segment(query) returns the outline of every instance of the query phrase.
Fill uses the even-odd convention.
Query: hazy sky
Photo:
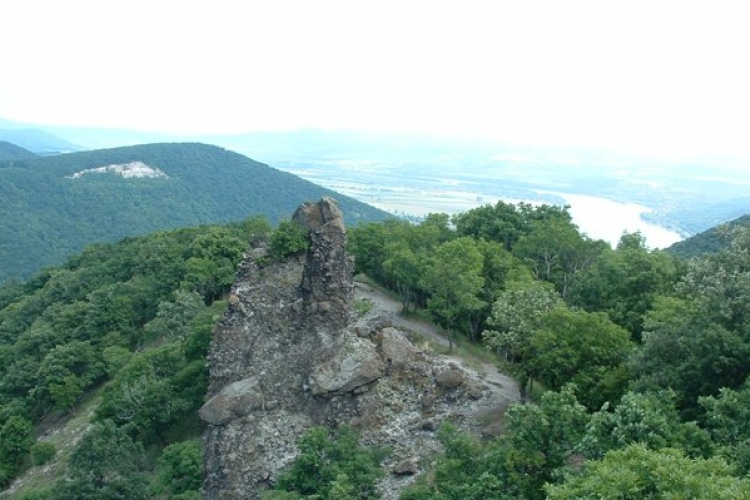
[[[484,1],[316,1],[4,0],[0,6],[0,117],[27,122],[106,126],[172,132],[233,132],[311,127],[481,135],[512,142],[615,147],[662,155],[736,154],[750,161],[750,30],[747,25],[750,5],[745,2],[700,1]]]

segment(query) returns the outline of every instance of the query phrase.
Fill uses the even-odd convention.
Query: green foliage
[[[740,390],[722,389],[717,397],[701,397],[699,402],[705,411],[702,421],[704,426],[710,433],[719,450],[720,454],[736,467],[739,473],[746,475],[750,472],[750,430],[747,425],[750,414],[750,382],[746,382]]]
[[[430,474],[423,476],[412,486],[405,489],[400,498],[408,500],[425,500],[500,499],[520,498],[534,500],[543,498],[543,485],[554,478],[557,470],[564,466],[575,451],[575,447],[581,436],[587,420],[585,409],[577,402],[571,390],[567,389],[559,393],[546,393],[539,405],[524,404],[511,407],[506,414],[506,432],[498,440],[482,442],[448,424],[441,427],[438,436],[445,452],[438,458],[436,467]]]
[[[557,290],[566,299],[579,273],[591,265],[606,247],[602,241],[593,241],[581,234],[566,211],[554,212],[548,216],[530,221],[530,230],[521,237],[513,249],[513,254],[519,258],[528,262],[535,277],[554,284]]]
[[[308,229],[295,221],[287,220],[282,220],[271,236],[269,252],[272,257],[277,260],[283,260],[293,255],[307,251],[310,244]]]
[[[12,165],[14,161],[29,159],[37,157],[35,153],[9,142],[0,140],[0,162]]]
[[[208,382],[207,369],[204,362],[198,361],[191,362],[186,359],[179,343],[171,343],[144,352],[135,356],[117,375],[110,385],[105,389],[103,401],[95,412],[98,420],[110,419],[117,424],[124,427],[133,435],[146,442],[155,437],[163,440],[167,429],[198,409],[202,405]]]
[[[628,330],[636,342],[641,340],[645,315],[650,311],[657,296],[672,292],[677,279],[677,268],[673,260],[667,254],[660,252],[650,252],[646,249],[644,238],[638,233],[630,234],[626,233],[622,237],[615,251],[607,250],[589,267],[581,272],[571,291],[570,302],[589,311],[605,311],[612,321]]]
[[[56,454],[56,448],[51,442],[45,441],[37,441],[30,449],[32,464],[36,466],[41,466],[46,464],[54,458]]]
[[[13,234],[0,244],[0,282],[13,278],[25,279],[45,266],[61,264],[66,259],[94,242],[112,242],[127,236],[139,236],[155,231],[202,224],[240,221],[254,214],[262,214],[275,224],[284,214],[292,213],[302,201],[331,196],[338,199],[348,225],[353,226],[360,222],[384,220],[389,214],[233,152],[209,145],[184,143],[180,144],[151,144],[24,159],[22,164],[2,165],[3,180],[0,186],[0,234]],[[113,173],[89,173],[74,179],[69,177],[83,170],[140,161],[165,173],[169,178],[125,178]],[[205,262],[196,264],[198,274],[215,273],[204,268]],[[255,224],[250,224],[252,231],[263,229]]]
[[[133,438],[157,449],[168,442],[185,438],[202,429],[195,412],[203,402],[208,380],[208,372],[205,360],[212,329],[225,310],[226,302],[212,299],[229,288],[226,281],[196,290],[195,283],[210,283],[205,279],[190,280],[189,259],[199,258],[216,263],[215,269],[235,269],[247,240],[255,236],[245,233],[245,225],[185,229],[125,240],[115,245],[95,245],[69,260],[64,267],[47,270],[28,282],[7,288],[0,315],[0,429],[7,424],[4,459],[0,461],[0,474],[4,482],[10,480],[28,464],[28,447],[34,441],[25,442],[19,434],[18,419],[38,421],[46,414],[57,420],[67,414],[87,392],[109,380],[98,412],[99,418],[112,420]],[[97,493],[82,491],[81,495],[96,497]],[[11,445],[20,443],[25,447],[11,449]],[[77,493],[63,488],[72,497]],[[56,459],[65,460],[65,453]]]
[[[465,499],[476,500],[502,500],[509,497],[503,491],[505,485],[502,479],[502,463],[498,455],[500,451],[497,443],[482,443],[472,436],[459,432],[453,425],[445,424],[439,430],[438,436],[445,452],[438,458],[436,467],[431,474],[419,478],[415,484],[404,489],[400,496],[400,500],[461,500]]]
[[[724,224],[703,231],[682,241],[676,243],[669,247],[666,251],[671,254],[683,259],[690,259],[694,257],[704,257],[709,254],[716,253],[727,249],[730,245],[736,233],[747,229],[750,225],[750,215],[743,215],[743,216]],[[715,221],[703,227],[715,224]]]
[[[591,410],[598,408],[607,400],[618,398],[623,387],[616,383],[610,387],[611,376],[618,376],[612,372],[625,363],[633,348],[627,332],[610,321],[605,313],[590,313],[572,310],[565,307],[558,307],[544,314],[541,327],[532,334],[531,343],[531,356],[527,363],[534,364],[536,372],[535,377],[547,387],[556,390],[562,388],[565,384],[572,383],[577,386],[579,399]]]
[[[189,498],[189,494],[199,495],[203,479],[203,453],[201,443],[195,439],[170,445],[164,448],[157,462],[157,468],[150,489],[153,496],[170,498]]]
[[[85,434],[70,456],[68,463],[68,471],[66,479],[58,483],[52,496],[54,500],[88,499],[93,500],[112,500],[126,498],[135,500],[147,498],[146,485],[144,474],[143,451],[142,447],[131,439],[125,432],[109,420],[97,424]]]
[[[653,451],[642,445],[634,444],[624,449],[610,452],[601,460],[588,463],[580,474],[570,476],[563,484],[546,486],[549,500],[578,500],[612,498],[625,500],[676,499],[734,500],[750,498],[750,481],[733,476],[730,467],[720,459],[690,459],[678,450],[668,449]]]
[[[532,336],[542,325],[542,319],[545,313],[563,304],[562,300],[552,287],[541,282],[528,282],[520,284],[511,284],[507,290],[501,293],[493,305],[491,314],[487,320],[488,329],[482,333],[484,344],[503,359],[515,363],[509,367],[519,379],[519,386],[522,396],[525,397],[529,384],[538,372],[534,362],[531,341]]]
[[[484,304],[479,297],[485,280],[482,276],[483,258],[472,238],[464,237],[442,243],[436,250],[434,254],[427,261],[424,273],[422,277],[421,286],[431,295],[427,303],[428,309],[436,320],[443,326],[447,328],[455,328],[455,322],[463,315],[467,315],[482,308]]]
[[[384,450],[366,448],[359,445],[357,435],[351,428],[341,427],[333,437],[326,427],[311,428],[299,442],[300,453],[289,470],[280,476],[276,484],[276,490],[295,493],[287,495],[276,492],[269,494],[266,498],[282,499],[287,498],[305,498],[325,500],[339,500],[376,498],[375,484],[384,473],[379,463],[387,456]]]
[[[698,397],[717,395],[722,387],[737,388],[750,372],[750,346],[740,332],[729,330],[711,321],[698,307],[695,302],[672,298],[658,299],[653,311],[646,316],[643,346],[636,352],[630,363],[636,379],[633,386],[639,389],[670,389],[675,392],[678,408],[687,416],[693,418],[700,413]]]
[[[632,444],[637,443],[652,450],[658,450],[669,447],[682,449],[693,455],[709,456],[712,446],[708,434],[696,426],[694,422],[686,423],[681,421],[675,406],[673,395],[664,392],[640,394],[630,392],[625,394],[617,406],[611,409],[609,403],[605,404],[601,410],[592,415],[580,447],[585,456],[589,458],[599,459],[608,451],[624,448]]]
[[[17,473],[27,456],[30,449],[34,442],[32,434],[33,428],[30,422],[22,416],[15,415],[8,418],[0,428],[0,485],[4,485],[9,480]]]
[[[570,386],[558,393],[550,392],[543,394],[539,405],[525,404],[511,407],[506,414],[507,433],[502,437],[504,448],[504,462],[509,490],[513,491],[518,498],[533,499],[544,499],[542,488],[544,484],[555,479],[558,470],[565,467],[576,453],[576,449],[588,419],[585,409],[577,400]]]

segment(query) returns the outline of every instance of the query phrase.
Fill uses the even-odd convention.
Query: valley
[[[417,222],[430,213],[457,214],[485,204],[494,204],[500,200],[509,203],[519,203],[569,205],[574,221],[585,234],[594,239],[602,239],[614,247],[624,231],[641,233],[651,248],[658,249],[666,248],[690,235],[685,230],[679,231],[648,220],[643,216],[655,214],[654,208],[629,201],[619,201],[603,196],[578,193],[579,186],[562,182],[525,182],[519,179],[494,177],[489,173],[479,176],[471,172],[436,168],[434,174],[416,176],[408,173],[408,167],[391,167],[380,164],[364,164],[353,162],[336,162],[338,168],[334,170],[318,164],[287,165],[279,167],[291,173],[400,217]]]

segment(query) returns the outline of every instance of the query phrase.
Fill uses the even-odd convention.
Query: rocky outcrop
[[[343,394],[360,388],[382,377],[385,371],[385,364],[372,343],[358,337],[350,337],[341,342],[341,348],[336,349],[331,359],[315,367],[311,376],[311,388],[314,395]]]
[[[200,410],[199,416],[208,423],[215,425],[224,425],[235,419],[246,415],[253,411],[262,408],[265,402],[265,397],[255,376],[233,383],[224,388],[215,396],[210,399]]]
[[[209,500],[256,499],[296,457],[298,440],[309,427],[351,425],[360,431],[364,444],[388,446],[393,452],[383,465],[389,472],[380,487],[383,498],[397,498],[398,491],[420,472],[421,459],[440,449],[435,432],[445,420],[475,432],[481,427],[474,417],[491,404],[492,389],[475,374],[451,360],[416,348],[402,331],[394,328],[375,311],[365,318],[353,318],[352,260],[347,256],[345,226],[335,201],[326,197],[319,202],[302,204],[292,219],[310,230],[311,245],[307,253],[282,262],[271,262],[260,252],[251,252],[240,266],[228,302],[228,312],[215,330],[209,354],[210,380],[208,400],[199,414],[208,424],[205,440],[206,462],[205,498]]]

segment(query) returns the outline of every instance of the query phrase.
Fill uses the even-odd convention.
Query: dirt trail
[[[359,282],[355,282],[355,297],[363,299],[369,299],[373,304],[374,309],[388,316],[393,326],[416,332],[423,336],[430,342],[445,347],[449,347],[449,342],[439,331],[435,326],[427,322],[402,316],[402,304],[370,286]],[[486,382],[496,387],[496,395],[510,404],[520,400],[519,390],[516,382],[508,376],[499,372],[495,364],[484,362],[479,363],[479,367],[470,365],[463,359],[454,355],[446,355],[467,369],[480,372]]]

